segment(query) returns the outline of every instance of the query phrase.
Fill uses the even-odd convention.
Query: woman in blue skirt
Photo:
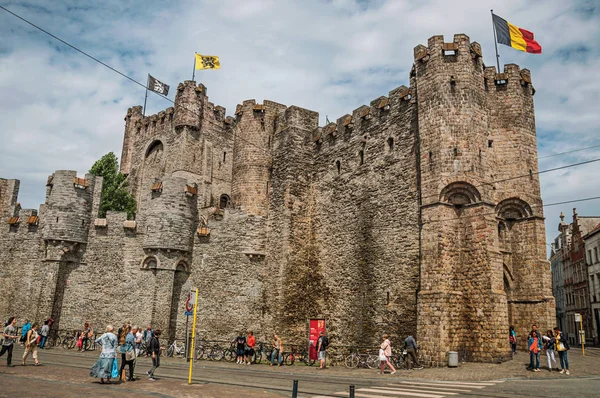
[[[114,360],[116,362],[115,352],[117,345],[117,336],[113,333],[114,329],[112,326],[108,325],[105,333],[94,341],[102,346],[102,351],[99,358],[95,364],[91,369],[90,374],[91,377],[100,378],[101,384],[110,383],[110,379],[112,374]]]

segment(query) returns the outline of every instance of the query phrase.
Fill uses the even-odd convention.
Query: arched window
[[[159,140],[154,140],[149,146],[146,152],[145,158],[149,157],[152,153],[160,151],[163,151],[163,145],[161,141]]]
[[[460,206],[475,203],[481,201],[481,196],[478,190],[472,185],[466,182],[455,182],[446,186],[440,193],[440,201],[449,203],[456,206]]]
[[[519,198],[513,197],[514,198],[503,199],[496,207],[496,214],[506,220],[515,220],[532,216],[533,214],[532,210],[528,203]]]
[[[157,269],[158,265],[158,261],[156,257],[154,256],[149,256],[145,258],[142,264],[142,268],[150,270]]]
[[[219,207],[220,209],[224,209],[228,207],[230,202],[230,199],[228,195],[226,194],[222,194],[220,197],[219,203]]]
[[[189,266],[187,262],[183,260],[182,260],[178,262],[175,268],[175,271],[178,272],[189,272]]]

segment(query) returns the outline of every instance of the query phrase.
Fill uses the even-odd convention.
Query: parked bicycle
[[[378,354],[353,352],[347,356],[345,360],[345,364],[347,368],[362,368],[377,369],[379,366],[379,358]]]
[[[174,355],[181,356],[185,356],[186,348],[185,343],[181,343],[180,345],[177,344],[177,340],[175,340],[166,350],[166,355],[169,357],[173,357]]]
[[[305,348],[298,350],[295,346],[291,346],[291,352],[288,353],[284,353],[284,363],[289,366],[294,364],[297,361],[303,363],[308,366],[313,366],[317,359],[310,359],[309,351]]]

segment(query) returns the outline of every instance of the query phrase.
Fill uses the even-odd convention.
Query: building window
[[[226,156],[227,152],[223,152],[223,162],[226,162]]]
[[[596,246],[594,249],[594,261],[596,264],[599,260],[598,259],[598,249]]]
[[[391,152],[393,149],[394,143],[394,139],[391,137],[387,139],[388,150]]]
[[[340,160],[337,160],[335,164],[336,164],[337,171],[338,175],[341,174],[341,164]]]
[[[590,250],[592,249],[588,250],[588,264],[592,264],[593,263],[592,259],[593,261],[592,256],[592,250]]]
[[[359,165],[363,165],[364,163],[364,152],[365,151],[361,150],[359,152]]]

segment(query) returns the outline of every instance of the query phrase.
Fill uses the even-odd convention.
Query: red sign
[[[318,355],[316,350],[317,348],[317,342],[321,331],[324,332],[326,331],[325,323],[325,319],[310,319],[309,324],[310,331],[309,344],[309,358],[312,360],[318,360]]]

